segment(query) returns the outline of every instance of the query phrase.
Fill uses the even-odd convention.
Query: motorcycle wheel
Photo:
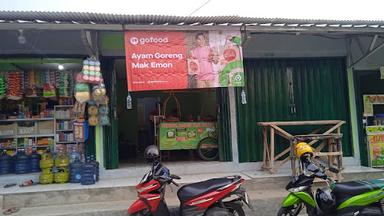
[[[225,207],[231,212],[233,216],[246,216],[244,211],[242,207],[242,205],[235,203],[225,203]]]
[[[295,205],[292,207],[288,207],[290,208],[284,207],[280,208],[279,212],[278,212],[277,216],[295,216],[299,215],[299,214],[301,211],[303,207],[303,206],[302,202],[301,204]]]
[[[207,138],[202,139],[199,143],[197,147],[197,152],[200,158],[206,161],[212,161],[217,159],[219,155],[217,139],[211,137],[207,137]]]

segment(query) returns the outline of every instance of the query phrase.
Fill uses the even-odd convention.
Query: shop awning
[[[218,27],[222,28],[229,27],[247,27],[248,30],[269,31],[320,31],[324,32],[328,31],[343,32],[364,32],[369,33],[384,32],[384,21],[341,20],[317,20],[303,19],[265,18],[232,16],[175,16],[153,15],[133,15],[111,14],[96,13],[74,12],[61,12],[0,11],[0,29],[19,26],[26,27],[33,25],[34,28],[71,29],[98,29],[121,30],[135,27],[142,28],[142,26],[156,26],[156,28],[178,28],[189,27],[187,28]]]

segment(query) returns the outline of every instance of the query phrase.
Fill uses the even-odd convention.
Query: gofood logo
[[[137,44],[143,45],[149,43],[167,43],[169,42],[168,37],[145,37],[141,38],[135,37],[131,37],[130,39],[130,43],[133,45],[139,45]]]
[[[137,45],[139,43],[139,39],[136,37],[131,37],[130,39],[130,43],[133,45]]]

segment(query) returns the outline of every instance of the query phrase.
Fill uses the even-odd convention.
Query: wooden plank
[[[337,140],[336,143],[337,141],[337,145],[336,147],[338,151],[343,152],[342,147],[342,140]],[[344,168],[343,167],[342,155],[337,158],[338,162],[338,168],[340,169]],[[340,126],[337,130],[337,133],[340,134],[341,134],[341,130]]]
[[[283,126],[293,126],[310,125],[330,125],[335,124],[335,125],[340,123],[344,124],[345,122],[346,121],[336,120],[320,120],[318,121],[290,121],[272,122],[258,122],[257,124],[260,126],[268,126],[272,125]]]
[[[275,125],[270,125],[270,127],[271,127],[278,132],[278,134],[285,138],[289,140],[293,138],[294,136],[290,134],[284,130]]]
[[[270,163],[269,162],[270,159],[269,154],[268,148],[269,148],[268,144],[267,135],[267,128],[265,127],[263,127],[263,138],[264,152],[263,163],[262,167],[264,168],[268,168]]]
[[[296,159],[294,151],[294,144],[292,139],[290,142],[290,157],[287,158],[290,158],[291,162],[291,164],[292,176],[296,176]]]
[[[341,139],[343,135],[341,134],[332,133],[328,134],[316,134],[300,135],[294,135],[293,138],[298,140],[313,139],[319,140],[330,139]]]
[[[314,156],[324,157],[329,156],[337,156],[342,155],[342,152],[314,152]]]
[[[270,139],[271,151],[270,153],[271,157],[270,159],[271,163],[270,165],[273,170],[274,168],[274,163],[275,159],[274,155],[275,151],[275,133],[273,128],[270,128]]]
[[[325,142],[322,142],[315,150],[316,152],[320,152],[325,146],[326,145]]]
[[[289,147],[287,148],[283,151],[277,155],[275,156],[275,160],[277,160],[283,156],[284,155],[288,153],[289,151],[290,153],[290,148],[292,147]]]
[[[266,165],[266,147],[264,133],[265,133],[264,130],[265,132],[265,127],[263,127],[263,160],[262,167],[265,167]]]
[[[323,135],[327,135],[331,133],[345,123],[345,121],[340,121],[340,122],[325,132],[324,131]],[[310,142],[309,145],[312,145],[318,141],[319,140],[314,140]]]

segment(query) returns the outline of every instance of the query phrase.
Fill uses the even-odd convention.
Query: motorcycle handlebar
[[[326,164],[329,163],[318,156],[317,156],[314,158],[318,161],[320,166],[324,169],[326,168]],[[331,172],[336,173],[336,174],[340,172],[340,170],[336,167],[331,164],[328,169]]]
[[[171,183],[178,187],[179,187],[179,184],[172,180],[171,179]]]

